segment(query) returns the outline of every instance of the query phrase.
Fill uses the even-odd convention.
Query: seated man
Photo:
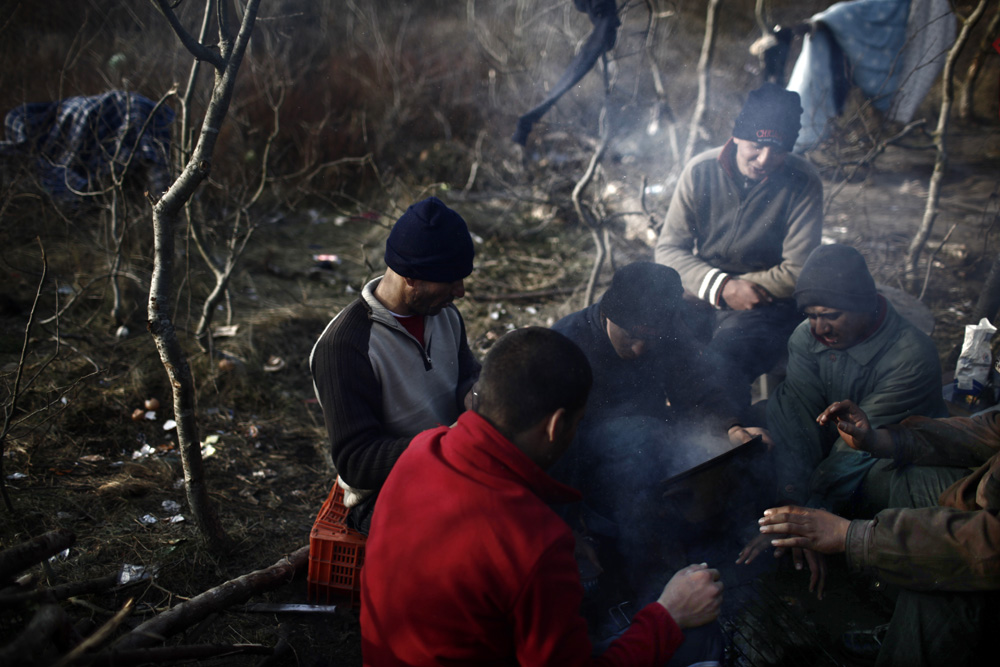
[[[594,375],[594,385],[573,447],[553,470],[554,477],[582,491],[581,520],[591,536],[607,538],[624,562],[621,568],[636,583],[647,583],[652,562],[665,567],[659,544],[678,545],[663,528],[665,507],[660,482],[697,465],[728,445],[727,430],[740,431],[739,404],[729,391],[720,365],[711,360],[686,326],[689,314],[678,274],[671,268],[650,262],[636,262],[618,269],[600,302],[562,318],[552,328],[576,342],[586,354]],[[654,600],[658,589],[625,593]],[[602,567],[610,564],[602,557]]]
[[[415,434],[435,426],[452,424],[464,408],[465,397],[478,376],[479,366],[468,345],[463,319],[452,302],[464,295],[464,279],[472,272],[474,252],[472,240],[464,220],[434,196],[410,206],[395,224],[387,240],[385,253],[386,273],[365,285],[360,298],[351,303],[328,324],[309,357],[316,396],[322,409],[341,486],[345,488],[345,503],[350,509],[348,525],[367,534],[376,493],[395,462]]]
[[[686,165],[675,190],[655,250],[656,262],[672,267],[680,274],[685,289],[715,311],[711,349],[720,355],[734,386],[740,389],[749,405],[751,381],[756,377],[771,370],[783,356],[787,339],[801,319],[791,298],[800,271],[808,255],[820,243],[823,202],[821,181],[812,166],[800,157],[788,154],[795,142],[800,126],[801,108],[798,95],[769,83],[751,92],[734,125],[730,142],[695,157]]]
[[[788,341],[787,375],[767,404],[767,426],[777,448],[778,497],[796,503],[870,515],[888,504],[881,482],[885,466],[872,469],[877,460],[867,453],[850,449],[834,428],[817,423],[816,417],[831,402],[848,399],[860,404],[875,426],[894,424],[911,415],[939,417],[948,415],[941,394],[942,381],[938,354],[930,338],[901,317],[877,290],[861,254],[849,246],[835,244],[818,247],[805,263],[794,293],[798,306],[807,316]]]
[[[577,492],[553,480],[545,472],[569,446],[584,409],[592,377],[586,357],[571,341],[551,330],[533,327],[505,334],[488,352],[477,387],[473,410],[463,413],[452,428],[442,427],[420,434],[402,454],[382,488],[367,545],[362,585],[361,627],[364,664],[378,665],[503,664],[548,665],[618,664],[662,666],[682,643],[684,629],[705,624],[716,618],[723,598],[718,573],[703,564],[686,567],[671,578],[657,601],[640,610],[628,630],[599,658],[592,657],[585,623],[578,611],[583,595],[574,554],[574,535],[548,505],[579,500]]]
[[[911,416],[899,425],[873,430],[865,412],[848,400],[830,405],[819,417],[820,424],[835,425],[848,446],[894,462],[899,468],[894,475],[893,491],[902,507],[883,510],[872,520],[849,521],[821,510],[790,506],[765,510],[760,532],[775,538],[770,542],[777,548],[804,548],[826,553],[845,553],[850,570],[870,573],[901,589],[890,624],[879,641],[869,644],[878,654],[878,666],[985,665],[995,660],[995,636],[1000,627],[1000,493],[1000,411],[968,418],[932,419]],[[936,498],[934,489],[913,479],[920,466],[953,466],[959,479]]]

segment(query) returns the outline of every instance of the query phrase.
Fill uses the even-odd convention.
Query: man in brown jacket
[[[968,665],[992,663],[995,644],[989,640],[1000,630],[1000,450],[1000,411],[967,418],[930,419],[912,416],[896,426],[872,429],[864,412],[849,400],[831,404],[816,420],[821,424],[835,424],[848,445],[882,458],[892,458],[898,467],[890,493],[897,503],[908,500],[907,506],[885,509],[870,520],[849,521],[822,510],[790,506],[765,510],[760,532],[777,536],[771,544],[779,549],[800,547],[828,554],[845,553],[849,570],[873,573],[885,582],[901,588],[892,619],[881,641],[877,665]],[[945,466],[975,470],[945,490],[933,501],[933,485],[926,485],[919,466]]]

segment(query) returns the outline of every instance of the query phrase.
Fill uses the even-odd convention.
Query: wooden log
[[[0,665],[8,666],[42,664],[42,659],[49,657],[45,654],[55,644],[65,644],[69,626],[68,620],[61,606],[53,604],[41,607],[20,635],[8,645],[0,649]]]
[[[120,639],[115,645],[115,650],[120,651],[150,647],[160,644],[164,639],[197,623],[211,614],[236,604],[243,603],[253,595],[276,588],[288,582],[308,561],[309,547],[305,546],[267,568],[243,575],[202,593],[148,620]]]
[[[66,549],[75,542],[76,537],[73,532],[63,529],[58,529],[43,534],[30,540],[0,552],[0,583],[6,584],[11,582],[14,575]]]
[[[16,605],[31,603],[48,602],[54,602],[75,596],[102,592],[114,587],[118,579],[117,573],[103,577],[79,582],[73,582],[44,589],[27,591],[5,595],[0,595],[0,608],[10,608]]]

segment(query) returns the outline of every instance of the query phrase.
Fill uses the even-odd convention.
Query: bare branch
[[[221,55],[209,49],[193,38],[180,22],[173,9],[167,0],[155,0],[160,11],[164,16],[177,36],[185,47],[196,59],[211,63],[219,72],[224,69],[226,64]]]

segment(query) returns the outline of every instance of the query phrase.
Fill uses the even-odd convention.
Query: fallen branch
[[[0,608],[11,608],[16,605],[45,602],[56,602],[74,596],[103,592],[115,586],[118,579],[117,573],[105,577],[79,582],[74,582],[39,590],[35,590],[0,596]]]
[[[81,642],[57,662],[53,667],[67,667],[75,662],[87,652],[100,646],[106,642],[118,627],[132,612],[134,605],[134,599],[130,598],[116,614],[85,640]]]
[[[30,540],[0,552],[0,582],[7,582],[16,574],[66,549],[74,543],[77,538],[73,532],[63,529],[58,529],[43,534]]]
[[[0,649],[0,664],[5,665],[40,664],[40,660],[53,643],[54,638],[62,634],[69,627],[69,622],[61,606],[53,604],[41,607],[29,623],[16,639],[6,646]]]
[[[115,650],[120,651],[150,647],[161,643],[164,639],[197,623],[211,614],[236,604],[243,603],[253,595],[276,588],[290,580],[298,570],[308,563],[309,546],[305,546],[267,568],[243,575],[202,593],[141,624],[115,644]]]

